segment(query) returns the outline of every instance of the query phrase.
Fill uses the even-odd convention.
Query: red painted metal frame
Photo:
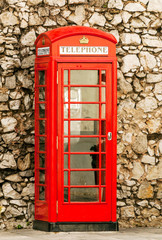
[[[47,84],[47,110],[46,108],[47,116],[47,150],[46,165],[46,180],[47,190],[46,201],[40,201],[37,186],[39,181],[37,172],[38,166],[38,158],[35,154],[35,179],[36,183],[35,192],[35,219],[51,222],[58,222],[60,213],[57,209],[57,202],[60,189],[58,187],[58,180],[59,164],[57,164],[58,159],[57,150],[57,132],[59,127],[60,121],[57,122],[58,111],[61,103],[57,96],[57,75],[58,65],[63,63],[64,64],[72,63],[76,64],[79,70],[83,62],[84,63],[89,63],[89,65],[97,66],[97,64],[106,64],[110,63],[112,67],[112,76],[111,74],[112,84],[111,88],[112,92],[112,98],[111,102],[112,110],[112,115],[111,119],[112,125],[112,135],[113,137],[110,149],[112,154],[111,159],[111,179],[110,183],[111,199],[111,204],[110,208],[111,213],[107,221],[116,221],[116,149],[117,139],[116,141],[117,121],[117,63],[115,49],[116,39],[110,34],[105,33],[99,30],[83,27],[68,27],[56,29],[42,34],[36,39],[36,62],[35,60],[36,82],[38,78],[37,74],[39,70],[46,70]],[[79,41],[84,35],[90,39],[88,46],[108,46],[110,51],[108,57],[96,56],[65,56],[59,56],[59,46],[68,46],[66,45],[76,46],[80,45]],[[41,47],[50,47],[50,54],[47,56],[37,56],[37,49]],[[38,112],[36,100],[37,92],[37,87],[36,85],[35,94],[35,128],[36,136],[38,133],[38,123],[37,125]],[[35,152],[38,152],[38,146],[37,135],[35,138]],[[88,204],[89,210],[93,212],[93,204]],[[105,213],[101,213],[100,217],[95,221],[100,221]],[[67,216],[63,221],[70,221]],[[70,216],[71,212],[69,209],[68,215]],[[43,45],[43,38],[45,41],[45,45]],[[74,212],[79,211],[74,208]],[[60,139],[58,144],[61,144]]]

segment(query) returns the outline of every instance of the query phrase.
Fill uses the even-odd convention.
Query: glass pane
[[[97,70],[71,70],[71,76],[70,83],[76,85],[98,85],[99,83],[99,71]]]
[[[39,151],[45,151],[45,138],[43,137],[39,137]]]
[[[78,138],[71,138],[70,140],[70,144],[71,152],[89,152],[96,146],[94,145],[98,145],[98,143],[99,139],[97,138],[80,138],[76,137]]]
[[[101,185],[105,185],[106,183],[106,171],[101,171]]]
[[[103,70],[101,72],[101,84],[104,85],[106,84],[106,72],[107,71]]]
[[[104,168],[106,168],[106,154],[101,154],[101,166],[102,170]]]
[[[39,200],[45,200],[45,187],[44,186],[40,186],[39,189]]]
[[[45,104],[39,104],[39,118],[45,118]]]
[[[64,188],[64,202],[68,202],[68,188]]]
[[[70,114],[71,118],[99,118],[99,104],[71,104],[70,107]]]
[[[70,92],[70,97],[71,102],[98,102],[99,100],[99,88],[97,87],[71,87]]]
[[[68,102],[68,87],[64,87],[64,102]]]
[[[103,120],[101,122],[101,135],[106,135],[106,122],[107,121]]]
[[[45,85],[45,71],[39,71],[39,85]]]
[[[64,156],[64,169],[67,169],[68,167],[68,155],[66,153]]]
[[[70,165],[71,169],[93,169],[98,168],[99,164],[99,155],[97,154],[71,154],[70,157]]]
[[[39,120],[39,133],[40,135],[44,135],[45,133],[45,120]]]
[[[73,135],[99,135],[99,121],[71,121],[70,130],[71,130],[70,134]]]
[[[68,118],[68,104],[64,104],[64,118]]]
[[[104,102],[106,101],[106,89],[107,88],[103,87],[101,89],[101,101]]]
[[[104,119],[106,118],[106,104],[101,104],[101,118]]]
[[[99,201],[99,196],[98,198],[99,193],[98,195],[99,189],[97,188],[71,188],[70,193],[70,201],[73,202],[95,202]]]
[[[68,85],[68,70],[64,70],[64,85]]]
[[[40,170],[39,173],[39,183],[41,184],[45,184],[45,170]]]
[[[68,185],[68,172],[66,170],[64,173],[64,185]]]
[[[39,101],[45,101],[45,88],[43,87],[39,87]]]
[[[64,152],[68,152],[68,138],[64,138]]]
[[[41,153],[40,155],[39,153],[39,167],[44,168],[45,168],[45,154]]]
[[[99,172],[97,171],[71,171],[70,180],[70,184],[73,185],[80,185],[84,186],[89,185],[98,185],[97,176],[99,176]]]
[[[68,135],[68,121],[64,121],[64,135]]]
[[[106,138],[101,138],[101,150],[102,152],[106,152]]]
[[[101,201],[104,202],[106,201],[106,188],[101,188]]]

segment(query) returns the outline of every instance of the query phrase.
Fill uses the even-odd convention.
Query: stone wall
[[[18,227],[30,227],[34,216],[34,115],[34,66],[35,52],[34,41],[39,34],[45,31],[64,26],[75,25],[90,26],[114,34],[118,41],[117,47],[118,67],[118,175],[117,193],[118,219],[120,226],[130,227],[137,226],[158,226],[162,223],[160,214],[162,193],[162,160],[161,117],[162,83],[161,52],[162,44],[160,37],[161,24],[160,20],[162,9],[162,0],[137,0],[131,1],[121,0],[24,0],[0,0],[0,134],[0,229]]]

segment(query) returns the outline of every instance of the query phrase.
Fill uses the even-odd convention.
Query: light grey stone
[[[18,169],[21,169],[19,170],[24,171],[28,169],[29,168],[30,168],[31,161],[30,158],[30,153],[28,153],[25,157],[24,159],[19,158],[17,162],[17,165]]]
[[[126,204],[126,203],[121,201],[117,201],[117,206],[120,207],[127,205]]]
[[[10,92],[9,96],[11,97],[9,98],[16,100],[16,99],[20,99],[22,96],[22,94],[20,92],[16,91],[12,92]]]
[[[2,134],[2,138],[5,143],[8,144],[12,142],[12,140],[13,142],[16,137],[18,135],[14,132],[10,133],[6,134],[8,133],[4,134]]]
[[[138,29],[142,28],[145,28],[146,26],[144,22],[137,18],[133,18],[130,23],[131,27],[136,28],[140,28]]]
[[[159,141],[159,147],[158,145],[159,151],[162,155],[162,140]]]
[[[13,154],[12,154],[9,152],[5,153],[0,155],[0,169],[5,169],[9,168],[10,169],[15,169],[13,170],[17,169],[17,165],[15,160]]]
[[[25,143],[34,145],[35,140],[34,142],[34,136],[29,136],[25,138],[24,137],[24,141]]]
[[[28,26],[28,22],[26,20],[22,19],[20,26],[20,28],[27,28]]]
[[[144,46],[151,47],[161,48],[162,46],[162,42],[160,38],[156,36],[150,36],[149,34],[145,34],[147,35],[142,36],[142,41]]]
[[[144,174],[144,170],[140,162],[136,161],[134,162],[133,163],[133,164],[132,175],[133,173],[132,178],[135,179],[139,180],[143,175]]]
[[[155,165],[155,157],[152,156],[152,157],[146,154],[144,155],[143,156],[141,160],[142,163],[151,164],[151,165]]]
[[[151,180],[158,179],[162,178],[162,170],[161,172],[162,166],[162,157],[159,161],[159,163],[155,166],[154,166],[149,170],[147,175],[146,178],[146,179],[150,181]]]
[[[134,186],[136,183],[136,181],[132,180],[125,180],[125,184],[130,187]]]
[[[129,12],[142,12],[146,10],[144,6],[143,6],[139,3],[130,3],[126,4],[126,6],[124,7],[124,11],[125,10]]]
[[[11,217],[17,217],[22,215],[24,214],[17,209],[11,206],[9,206],[6,210],[6,215],[7,213],[7,212],[13,216]]]
[[[51,6],[57,6],[61,7],[65,5],[65,0],[58,0],[60,1],[56,0],[44,0],[44,3]]]
[[[13,117],[4,117],[6,118],[2,118],[1,121],[2,126],[3,130],[3,132],[8,132],[16,130],[15,129],[16,124],[17,126],[17,120]]]
[[[42,3],[42,0],[27,0],[27,4],[30,6],[34,6],[39,4]]]
[[[154,93],[156,97],[159,101],[162,101],[162,81],[160,82],[155,84]]]
[[[33,81],[30,79],[29,78],[29,77],[26,72],[26,70],[24,71],[19,71],[17,75],[18,82],[19,80],[22,84],[22,87],[25,88],[29,88],[33,85]],[[34,60],[34,57],[33,58]],[[31,61],[32,63],[32,60]]]
[[[96,12],[92,15],[92,16],[89,21],[92,26],[95,25],[104,26],[106,22],[106,18],[102,15]]]
[[[29,56],[23,59],[22,63],[22,67],[21,65],[22,69],[23,69],[31,67],[34,67],[35,59],[35,55],[30,55],[32,56]]]
[[[37,13],[33,13],[35,14],[30,14],[29,19],[29,26],[36,26],[44,24],[43,23],[42,19],[39,17]]]
[[[120,102],[119,106],[118,107],[118,111],[120,114],[120,110],[121,111],[124,109],[134,109],[135,103],[134,101],[129,98],[127,99],[126,99]]]
[[[0,217],[1,215],[1,214],[5,212],[6,211],[6,207],[2,206],[0,206]]]
[[[27,184],[27,187],[24,188],[21,194],[21,196],[25,197],[26,196],[31,196],[29,197],[34,196],[35,193],[34,188],[34,184],[32,183]]]
[[[43,26],[47,27],[52,26],[56,26],[57,24],[55,21],[49,18],[48,17],[43,25]]]
[[[3,70],[7,70],[8,72],[8,69],[19,68],[20,66],[20,59],[8,57],[3,57],[5,58],[0,59],[0,63]]]
[[[25,201],[21,200],[10,200],[10,204],[16,205],[20,207],[28,206],[27,205],[27,203]]]
[[[68,17],[68,21],[69,20],[76,23],[78,25],[82,25],[82,23],[85,18],[85,11],[84,6],[77,6],[75,10],[75,14],[72,14]]]
[[[138,200],[137,205],[144,207],[147,207],[148,205],[148,201],[146,200],[142,200],[144,201],[139,201]]]
[[[6,0],[7,3],[11,5],[12,5],[18,2],[20,0]]]
[[[35,30],[33,29],[26,34],[21,37],[20,41],[23,46],[34,46],[34,41],[35,43],[36,37]]]
[[[140,67],[140,63],[138,58],[137,56],[132,54],[127,54],[129,55],[124,56],[122,60],[123,60],[123,64],[121,68],[122,72],[126,73],[127,72],[132,71],[130,70],[134,70]]]
[[[121,40],[123,45],[137,45],[141,44],[141,39],[139,35],[135,33],[124,33],[122,34],[121,35]]]
[[[3,25],[4,27],[9,26],[15,25],[19,24],[19,20],[18,19],[12,12],[6,11],[7,12],[3,12],[0,16],[0,21]]]
[[[160,133],[161,127],[161,119],[159,118],[151,118],[153,119],[148,119],[146,122],[148,130],[150,134],[156,133]]]
[[[111,30],[110,32],[116,39],[118,43],[119,41],[119,34],[118,30]]]
[[[49,8],[45,7],[39,7],[38,10],[38,14],[40,17],[49,16]]]
[[[21,104],[20,100],[12,100],[10,101],[9,102],[9,106],[11,110],[18,110],[20,108],[20,104]]]
[[[71,4],[76,4],[87,3],[87,0],[69,0],[68,3]]]
[[[3,193],[5,198],[6,199],[10,198],[16,200],[17,199],[21,199],[21,195],[17,192],[11,187],[11,184],[6,182],[6,184],[5,182],[2,186]]]
[[[5,86],[9,89],[14,89],[16,86],[16,77],[14,76],[10,76],[12,77],[6,77]]]
[[[124,219],[130,218],[134,218],[135,216],[134,210],[134,206],[124,206],[126,207],[121,207],[121,217]]]
[[[135,137],[135,138],[133,142],[132,148],[136,153],[141,154],[145,154],[143,153],[147,152],[147,135],[141,133],[139,134]]]
[[[139,188],[137,196],[138,198],[143,199],[153,198],[154,195],[153,188],[149,182],[146,181],[142,182],[142,183]]]
[[[5,49],[4,47],[0,47],[0,53],[3,53]]]
[[[115,14],[115,15],[112,21],[111,22],[112,25],[116,26],[122,22],[122,19],[121,14]]]
[[[13,182],[22,182],[23,181],[22,177],[19,177],[21,176],[17,173],[15,174],[13,174],[6,177],[5,180]]]
[[[3,103],[1,104],[0,105],[0,111],[4,112],[2,111],[8,111],[9,110],[8,105],[7,105]]]
[[[155,74],[150,73],[148,74],[147,75],[147,82],[150,83],[156,83],[162,81],[162,74],[161,73]]]
[[[30,110],[29,109],[31,105],[31,100],[28,94],[26,95],[25,95],[24,99],[24,103],[26,110]]]
[[[158,107],[157,104],[157,100],[155,98],[151,97],[146,97],[146,98],[138,102],[136,106],[137,109],[141,109],[145,112],[151,112]]]
[[[0,91],[0,102],[7,102],[8,100],[8,94],[6,93],[1,93]]]
[[[155,68],[156,64],[156,59],[153,55],[148,52],[141,51],[139,55],[139,57],[142,67],[143,65],[144,70],[150,70],[154,68]]]
[[[126,81],[121,71],[119,69],[117,72],[117,76],[119,77],[117,77],[119,81],[118,81],[120,89],[120,92],[126,94],[132,91],[133,91],[133,89],[130,83]]]
[[[162,0],[149,0],[148,7],[147,6],[147,11],[154,12],[162,12]]]
[[[159,183],[158,187],[157,196],[158,199],[162,199],[162,183]]]
[[[136,77],[135,80],[134,79],[133,84],[135,92],[140,92],[144,89],[143,88],[140,83],[140,82]]]
[[[121,10],[123,9],[123,2],[120,0],[109,0],[108,3],[108,8],[115,8]]]

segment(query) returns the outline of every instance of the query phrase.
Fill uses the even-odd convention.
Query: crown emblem
[[[42,45],[45,45],[45,41],[44,36],[42,40]]]
[[[82,36],[84,37],[80,39],[80,44],[88,44],[89,43],[89,39],[84,36]]]

